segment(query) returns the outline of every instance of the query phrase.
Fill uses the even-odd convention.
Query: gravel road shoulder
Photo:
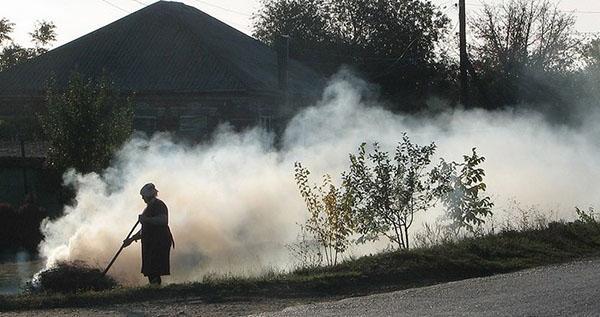
[[[263,313],[255,316],[468,316],[599,316],[600,309],[600,260],[590,260],[533,269],[512,273],[465,280],[426,287],[328,302],[291,307],[275,313]]]

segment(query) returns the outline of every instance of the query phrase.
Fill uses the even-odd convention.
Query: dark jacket
[[[173,239],[168,225],[142,224],[141,234],[142,252],[142,264],[141,273],[147,276],[161,276],[170,274],[170,250],[172,245],[174,246]],[[159,199],[154,199],[144,210],[142,214],[148,217],[154,217],[160,215],[168,215],[168,210],[166,205]]]

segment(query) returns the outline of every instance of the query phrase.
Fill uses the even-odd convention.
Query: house
[[[323,86],[323,80],[317,72],[287,57],[286,45],[281,45],[281,53],[195,8],[178,2],[159,1],[112,23],[33,59],[0,73],[0,119],[44,110],[44,96],[48,79],[53,76],[57,89],[65,88],[72,73],[77,72],[88,78],[99,78],[104,74],[108,75],[120,93],[128,96],[134,94],[134,129],[150,132],[169,129],[180,135],[198,139],[206,137],[220,122],[228,122],[239,128],[259,124],[270,130],[294,112],[296,108],[315,99]]]
[[[238,129],[258,124],[268,129],[275,129],[294,113],[295,109],[318,98],[324,80],[313,70],[287,57],[286,45],[281,45],[280,53],[220,21],[192,7],[177,2],[159,1],[73,41],[0,73],[0,119],[26,123],[33,113],[45,111],[44,99],[48,80],[53,77],[56,89],[60,90],[66,87],[73,72],[79,72],[83,77],[98,79],[105,74],[113,81],[116,89],[124,96],[134,96],[134,128],[149,133],[161,130],[173,131],[179,136],[195,140],[206,138],[220,122],[228,122]],[[0,201],[18,205],[29,192],[38,193],[45,207],[60,211],[60,186],[47,185],[48,172],[44,165],[43,142],[24,142],[12,136],[10,140],[0,140]]]

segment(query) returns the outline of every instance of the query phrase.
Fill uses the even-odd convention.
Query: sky
[[[15,24],[14,40],[23,45],[28,45],[29,34],[38,20],[51,20],[57,25],[58,40],[51,47],[57,47],[99,28],[156,1],[152,0],[0,0],[0,18],[5,17]],[[217,18],[247,34],[251,34],[252,15],[260,6],[260,0],[178,0],[195,7]],[[576,29],[581,32],[600,32],[600,0],[563,0],[558,3],[561,10],[574,13],[577,18]],[[454,17],[459,15],[455,5],[458,0],[433,0],[434,3],[440,5],[449,16]],[[472,14],[481,8],[481,2],[477,0],[467,0],[468,13]],[[501,1],[487,0],[488,3]]]

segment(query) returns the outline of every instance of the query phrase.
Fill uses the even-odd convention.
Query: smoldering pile
[[[115,279],[103,273],[100,269],[90,266],[80,261],[75,261],[71,262],[58,262],[56,266],[42,271],[35,275],[33,279],[26,285],[26,291],[30,293],[61,293],[65,294],[72,293],[76,293],[88,291],[101,291],[113,289],[119,286]]]

